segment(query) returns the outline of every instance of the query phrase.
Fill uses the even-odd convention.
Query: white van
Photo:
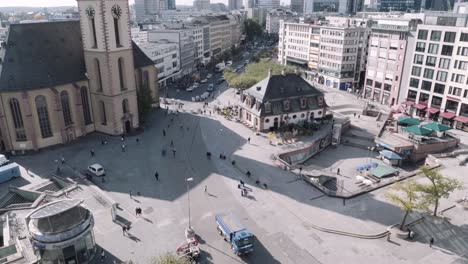
[[[103,167],[99,164],[95,163],[97,164],[93,164],[89,166],[88,167],[88,171],[91,175],[100,177],[101,176],[105,176],[105,171]]]

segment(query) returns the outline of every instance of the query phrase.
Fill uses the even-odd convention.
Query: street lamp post
[[[191,217],[190,200],[190,193],[189,182],[192,182],[193,180],[193,178],[186,178],[187,193],[188,201],[188,218],[189,222],[188,227],[185,233],[187,238],[191,237],[194,233],[194,232],[191,226]]]

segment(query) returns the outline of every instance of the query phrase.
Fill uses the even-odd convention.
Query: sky
[[[0,0],[0,7],[17,6],[24,6],[39,7],[62,6],[77,6],[77,4],[76,0]],[[179,5],[191,5],[193,4],[193,0],[176,0],[176,4]],[[227,0],[211,0],[212,3],[223,3],[227,4]],[[132,4],[134,3],[134,0],[129,0],[129,3]]]

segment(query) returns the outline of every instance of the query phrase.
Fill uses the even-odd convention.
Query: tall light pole
[[[191,218],[190,201],[190,193],[189,182],[192,182],[193,180],[193,178],[186,178],[187,193],[188,201],[188,216],[189,222],[188,227],[186,231],[186,235],[188,239],[189,234],[192,234],[193,232],[193,230],[191,226]]]

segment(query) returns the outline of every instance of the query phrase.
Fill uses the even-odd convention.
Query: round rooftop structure
[[[86,208],[82,206],[82,200],[71,199],[61,200],[49,203],[38,208],[29,214],[26,219],[32,244],[37,248],[43,263],[57,263],[53,261],[70,259],[78,262],[75,263],[86,263],[94,257],[96,249],[93,232],[94,220],[91,212]]]

